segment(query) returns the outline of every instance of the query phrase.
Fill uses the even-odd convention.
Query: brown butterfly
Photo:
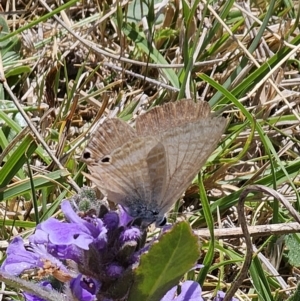
[[[140,219],[145,226],[155,222],[159,227],[166,222],[165,214],[184,192],[200,170],[217,145],[226,126],[226,119],[222,117],[214,117],[211,113],[209,104],[203,101],[196,103],[187,99],[156,107],[137,117],[135,129],[125,122],[117,118],[107,119],[95,131],[83,153],[82,160],[86,163],[91,174],[86,176],[112,201],[122,205],[129,215],[135,219]]]

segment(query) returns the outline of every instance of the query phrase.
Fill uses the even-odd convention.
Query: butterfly
[[[196,103],[190,99],[186,99],[156,107],[137,117],[135,129],[125,122],[117,118],[107,119],[96,129],[82,154],[82,160],[87,164],[90,174],[86,176],[94,183],[109,200],[121,205],[132,218],[141,220],[143,225],[148,225],[155,222],[157,226],[163,226],[166,221],[165,215],[185,191],[216,147],[224,131],[227,122],[225,118],[212,116],[209,103],[202,101]]]

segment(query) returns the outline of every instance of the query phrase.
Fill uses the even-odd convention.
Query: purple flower
[[[29,293],[23,292],[24,297],[26,301],[43,301],[45,300],[33,294]],[[42,286],[50,291],[53,289],[51,283],[47,281],[44,281],[40,283],[40,286]]]
[[[131,219],[125,211],[120,207],[120,212],[109,211],[106,207],[101,211],[100,218],[96,216],[96,210],[89,210],[78,215],[71,206],[70,201],[63,201],[61,207],[66,219],[65,223],[52,218],[38,225],[34,234],[29,237],[30,245],[24,246],[21,238],[15,238],[7,249],[7,257],[0,269],[9,275],[18,276],[25,270],[38,267],[38,279],[51,279],[54,288],[59,288],[59,292],[52,288],[51,294],[55,297],[62,295],[60,299],[84,301],[124,299],[132,282],[132,270],[137,264],[136,260],[144,250],[145,233],[137,227],[131,225]],[[45,286],[43,282],[34,284],[35,288],[28,282],[28,291],[35,291],[36,295],[27,293],[23,294],[28,301],[42,301],[44,290],[38,291],[39,284]],[[120,292],[115,287],[116,281],[124,286]]]
[[[30,242],[37,244],[48,244],[50,243],[54,245],[74,245],[82,249],[87,250],[89,245],[93,240],[92,236],[88,233],[87,229],[84,229],[81,225],[68,223],[63,223],[53,218],[49,218],[48,220],[38,225],[35,233],[29,238]]]
[[[124,267],[123,267],[119,264],[115,262],[116,263],[112,263],[107,267],[106,272],[109,277],[114,278],[118,278],[122,275],[124,271]]]
[[[117,212],[108,212],[108,213],[104,215],[103,220],[104,224],[107,228],[109,230],[113,230],[118,228],[119,224],[119,214],[118,216]]]
[[[204,300],[201,295],[202,291],[200,286],[198,282],[192,281],[185,281],[181,286],[181,291],[179,295],[177,295],[177,286],[174,287],[165,294],[165,296],[159,301],[204,301]],[[226,294],[219,290],[216,296],[213,300],[214,301],[223,301],[224,298]],[[238,299],[233,297],[230,301],[238,301]]]
[[[140,229],[139,229],[135,227],[130,227],[126,229],[120,234],[120,242],[123,243],[130,241],[138,241],[141,237],[141,233]]]
[[[123,207],[122,206],[118,206],[119,211],[120,223],[119,225],[122,226],[126,226],[133,221],[133,218],[127,214],[127,213]]]
[[[73,210],[69,202],[67,201],[63,201],[61,207],[69,223],[64,223],[52,218],[50,218],[46,221],[38,225],[35,233],[29,239],[31,243],[47,245],[48,252],[61,259],[71,259],[78,262],[82,256],[82,250],[89,250],[90,244],[93,244],[100,249],[105,247],[107,240],[107,230],[102,220],[95,217],[80,218]]]
[[[177,290],[177,286],[174,287],[166,293],[164,297],[160,300],[163,301],[204,301],[204,300],[201,295],[202,290],[198,282],[192,281],[185,281],[181,286],[181,293],[178,295],[176,295]]]
[[[26,250],[24,246],[23,241],[20,237],[15,237],[8,247],[7,252],[7,257],[3,263],[1,267],[1,271],[7,272],[11,275],[16,276],[20,275],[24,270],[30,269],[38,267],[42,267],[44,263],[41,261],[41,257],[33,252]]]
[[[218,291],[216,296],[213,301],[223,301],[223,298],[224,300],[226,294],[222,291]],[[238,301],[238,299],[233,297],[232,299],[231,297],[231,301]]]
[[[96,300],[96,295],[101,285],[95,280],[91,278],[87,277],[84,276],[80,274],[75,278],[71,280],[70,284],[70,288],[73,295],[75,296],[76,300],[85,301],[91,301]]]
[[[7,257],[3,263],[0,269],[1,270],[11,275],[16,276],[20,275],[24,270],[38,268],[44,268],[45,264],[49,266],[49,262],[54,268],[54,266],[58,269],[62,269],[65,273],[67,270],[61,262],[56,258],[49,254],[44,246],[28,245],[25,249],[23,241],[20,237],[15,237],[11,243],[8,247],[7,252]]]
[[[97,240],[101,240],[106,241],[106,237],[107,229],[105,228],[101,219],[95,218],[88,218],[88,220],[83,219],[76,215],[68,201],[63,201],[61,205],[62,210],[69,222],[70,223],[63,223],[53,218],[50,218],[46,221],[38,225],[37,228],[36,233],[30,237],[30,241],[37,244],[46,243],[51,243],[55,245],[62,245],[60,246],[73,245],[79,247],[80,249],[87,250],[89,249],[89,244]]]
[[[69,259],[70,259],[76,262],[79,262],[82,257],[83,252],[82,251],[82,250],[74,245],[57,245],[49,243],[48,245],[47,243],[47,249],[50,254],[57,258],[62,260]]]
[[[45,300],[35,295],[29,293],[23,292],[23,295],[26,301],[45,301]]]

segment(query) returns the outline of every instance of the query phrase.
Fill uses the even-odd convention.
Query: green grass
[[[18,233],[25,236],[38,223],[58,213],[60,201],[75,194],[82,185],[91,185],[80,172],[88,170],[79,159],[87,140],[87,135],[96,121],[117,116],[129,122],[138,114],[161,103],[184,98],[203,99],[209,102],[213,109],[228,118],[228,126],[220,144],[185,195],[183,206],[177,205],[173,218],[184,216],[194,229],[208,228],[211,233],[211,240],[203,239],[201,260],[206,266],[199,272],[189,272],[187,277],[200,281],[204,293],[210,294],[219,289],[229,288],[242,266],[246,251],[243,238],[220,239],[214,236],[214,228],[238,227],[237,205],[240,195],[248,185],[263,185],[283,194],[299,212],[299,120],[299,58],[300,38],[298,26],[299,12],[293,1],[252,2],[250,8],[245,5],[243,13],[235,1],[212,1],[209,5],[202,2],[171,2],[160,11],[160,16],[154,9],[159,2],[148,1],[141,2],[82,2],[70,1],[63,5],[48,7],[41,2],[6,9],[21,11],[14,15],[0,15],[1,32],[0,37],[1,62],[0,76],[8,85],[0,84],[0,193],[2,230],[0,240],[8,240]],[[236,295],[242,300],[286,300],[296,288],[295,270],[300,264],[290,250],[292,240],[294,248],[299,248],[298,235],[286,233],[276,237],[271,231],[252,238],[252,243],[273,265],[278,274],[269,271],[257,253],[253,254],[251,266]],[[243,211],[249,226],[294,222],[286,207],[275,198],[267,198],[265,193],[248,195]],[[25,132],[26,123],[21,113],[27,114],[31,127]],[[32,203],[32,211],[28,215],[25,207],[26,203]],[[146,16],[142,24],[143,11]],[[32,127],[38,131],[38,137]],[[23,113],[18,107],[20,103]]]

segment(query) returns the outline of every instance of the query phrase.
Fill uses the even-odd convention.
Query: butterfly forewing
[[[93,164],[97,163],[102,157],[109,154],[137,136],[135,130],[128,124],[120,119],[116,118],[106,119],[96,130],[93,134],[83,154],[82,158],[86,163],[90,162]]]
[[[163,145],[154,137],[138,137],[127,142],[94,164],[89,163],[89,169],[94,181],[97,185],[107,196],[111,200],[127,207],[131,206],[133,202],[143,202],[146,204],[155,201],[154,198],[160,198],[164,192],[164,182],[166,179],[166,164],[165,151]]]

